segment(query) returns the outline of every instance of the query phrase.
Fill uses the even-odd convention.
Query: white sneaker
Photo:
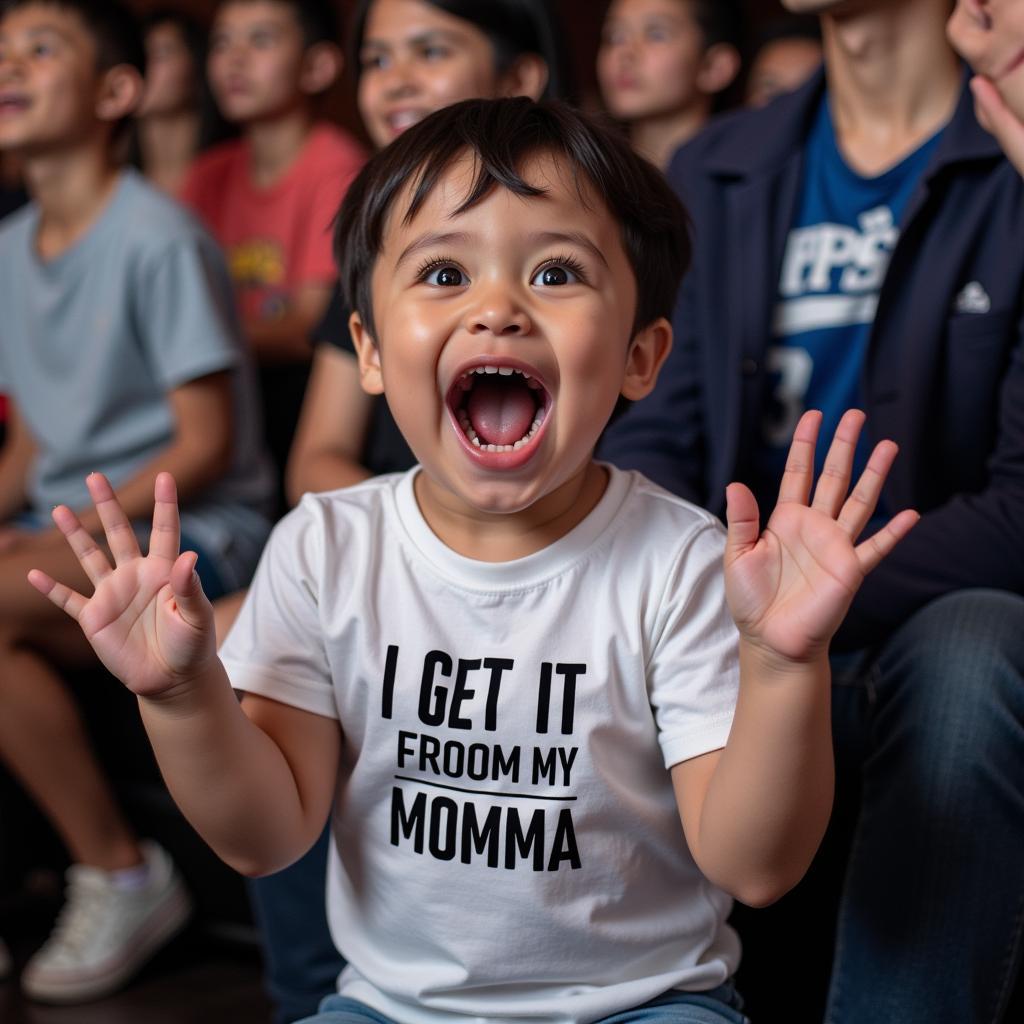
[[[11,974],[12,963],[9,952],[5,943],[0,939],[0,981],[4,980]]]
[[[190,898],[167,852],[154,843],[144,842],[140,844],[149,867],[149,878],[142,888],[127,891],[115,887],[106,871],[75,864],[67,872],[66,900],[50,938],[31,958],[21,974],[21,987],[29,998],[52,1003],[73,1003],[93,999],[117,990],[161,947],[185,926],[191,912]]]

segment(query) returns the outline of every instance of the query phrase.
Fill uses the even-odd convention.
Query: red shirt
[[[257,188],[251,181],[249,144],[245,139],[226,142],[197,157],[182,189],[181,199],[194,209],[225,250],[243,319],[250,321],[275,319],[287,313],[292,296],[304,285],[331,283],[337,275],[332,254],[331,226],[345,191],[366,158],[362,148],[349,136],[331,124],[319,123],[313,127],[299,155],[280,179],[268,188]]]

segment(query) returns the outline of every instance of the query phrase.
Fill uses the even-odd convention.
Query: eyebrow
[[[430,232],[415,239],[401,253],[395,263],[395,269],[399,268],[410,258],[418,253],[431,248],[466,244],[472,240],[472,236],[465,232]],[[577,232],[540,232],[529,235],[527,240],[531,245],[570,244],[584,249],[607,268],[608,264],[606,258],[597,245],[584,234]]]
[[[577,246],[584,249],[608,269],[609,266],[607,260],[598,246],[588,237],[584,234],[579,232],[542,232],[530,236],[530,240],[537,244],[546,244],[565,243]]]
[[[385,50],[391,49],[393,45],[406,46],[421,46],[432,42],[445,41],[453,43],[459,43],[465,40],[465,36],[457,31],[444,29],[431,29],[410,38],[400,40],[396,44],[391,41],[368,38],[364,40],[362,48],[364,50],[373,48]]]
[[[396,270],[411,257],[424,250],[440,246],[456,245],[469,243],[471,236],[466,232],[448,232],[444,233],[432,232],[420,236],[408,245],[402,252],[394,264]]]

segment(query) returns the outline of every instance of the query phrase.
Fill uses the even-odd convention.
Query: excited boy
[[[93,549],[68,508],[53,517],[96,584],[91,600],[37,571],[30,581],[75,619],[105,662],[136,695],[165,777],[188,817],[222,858],[249,875],[274,871],[304,853],[334,808],[328,906],[334,936],[348,961],[323,1021],[600,1020],[640,1006],[649,1021],[743,1021],[731,980],[739,943],[725,922],[731,895],[757,905],[773,900],[800,878],[825,829],[832,793],[827,646],[860,582],[916,521],[907,511],[856,548],[896,451],[882,441],[849,499],[850,467],[862,417],[850,412],[841,423],[810,506],[816,413],[799,424],[776,510],[762,536],[752,493],[732,484],[727,539],[716,519],[637,477],[594,462],[593,446],[619,399],[639,400],[652,388],[672,338],[667,320],[688,252],[683,211],[658,173],[616,136],[564,108],[521,98],[462,103],[430,115],[371,161],[344,200],[336,241],[365,388],[386,395],[420,467],[326,495],[309,495],[276,529],[238,621],[217,658],[210,611],[188,553],[179,555],[174,480],[160,477],[150,555],[142,559],[103,477],[88,482],[109,531],[116,569]]]

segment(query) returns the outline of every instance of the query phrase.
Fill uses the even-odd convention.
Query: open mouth
[[[515,453],[529,454],[543,430],[551,404],[550,393],[532,369],[512,362],[506,363],[485,363],[468,367],[457,377],[449,390],[447,404],[461,440],[474,453],[508,454]]]

